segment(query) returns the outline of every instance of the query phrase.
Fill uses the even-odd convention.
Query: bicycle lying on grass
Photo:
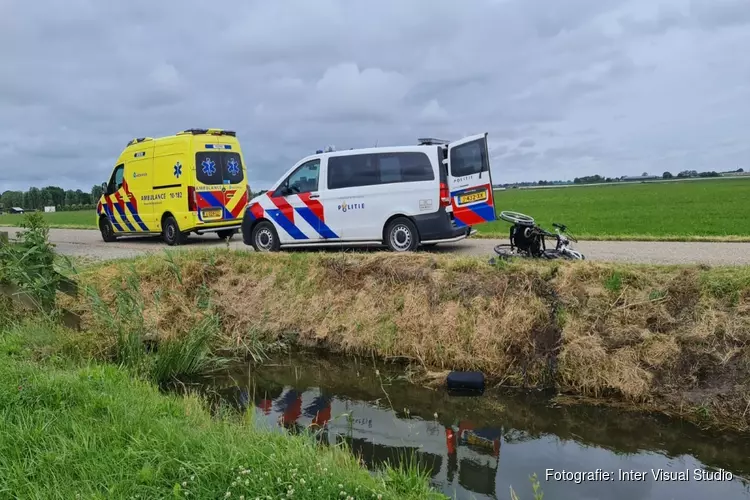
[[[578,242],[568,231],[567,227],[563,224],[553,223],[555,234],[547,231],[537,225],[532,217],[516,212],[504,211],[498,216],[503,220],[512,224],[510,231],[510,244],[502,244],[495,246],[494,250],[497,255],[504,259],[515,257],[550,259],[562,258],[572,260],[584,260],[585,256],[579,252],[574,250],[570,246],[571,242]],[[545,237],[555,238],[556,245],[554,250],[546,248]]]

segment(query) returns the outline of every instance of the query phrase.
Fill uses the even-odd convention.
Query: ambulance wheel
[[[101,217],[99,222],[99,226],[103,241],[106,242],[114,242],[117,238],[115,234],[111,223],[107,218]]]
[[[233,236],[237,233],[237,230],[233,229],[229,230],[225,230],[217,231],[217,236],[222,240],[230,239],[231,240]]]
[[[177,222],[171,215],[165,219],[163,226],[163,234],[162,232],[163,239],[169,246],[173,246],[182,244],[185,240],[185,236],[180,230]]]
[[[251,239],[253,248],[258,252],[277,252],[280,248],[280,244],[277,232],[272,224],[267,221],[262,221],[255,226],[252,231],[252,237]]]
[[[417,230],[413,223],[408,218],[400,217],[390,222],[385,231],[385,243],[389,250],[396,252],[406,252],[416,250],[419,244],[419,239]]]

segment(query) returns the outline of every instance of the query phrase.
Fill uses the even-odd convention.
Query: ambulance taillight
[[[196,196],[195,187],[189,185],[187,189],[188,199],[188,210],[191,212],[197,212],[197,203]]]

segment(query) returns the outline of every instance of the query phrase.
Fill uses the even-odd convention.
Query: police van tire
[[[185,239],[185,235],[180,230],[177,222],[174,217],[170,216],[166,218],[164,222],[162,235],[164,242],[171,246],[179,245],[183,243]]]
[[[99,222],[99,226],[103,241],[106,242],[113,242],[117,240],[117,237],[114,232],[111,222],[106,218],[102,217]]]
[[[410,219],[404,217],[400,217],[393,220],[388,224],[384,233],[385,244],[389,250],[396,252],[406,252],[416,250],[419,245],[419,236],[416,227]]]
[[[262,221],[253,227],[251,238],[251,243],[255,251],[260,252],[277,252],[280,248],[280,244],[277,232],[273,224],[267,221]]]
[[[231,230],[225,230],[217,231],[217,235],[219,239],[224,240],[228,239],[227,238],[231,240],[233,237],[237,232],[237,230],[233,229],[229,229]]]

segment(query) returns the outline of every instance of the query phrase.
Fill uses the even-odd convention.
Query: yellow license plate
[[[459,197],[459,204],[465,204],[479,201],[483,201],[487,199],[487,191],[482,191],[480,192],[472,193],[460,196]]]
[[[207,210],[203,210],[202,213],[204,218],[220,218],[222,215],[222,211],[219,209],[211,209]]]

